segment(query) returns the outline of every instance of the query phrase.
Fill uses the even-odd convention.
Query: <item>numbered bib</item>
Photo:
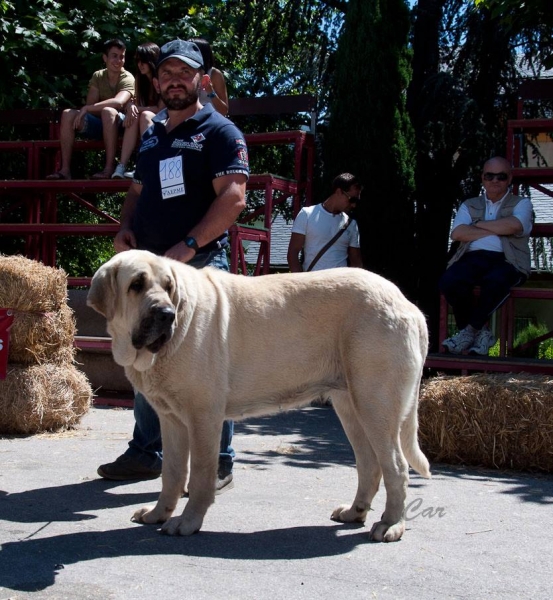
[[[161,187],[162,199],[168,199],[185,194],[185,190],[183,174],[183,166],[182,157],[181,155],[160,161],[159,168],[159,172]]]

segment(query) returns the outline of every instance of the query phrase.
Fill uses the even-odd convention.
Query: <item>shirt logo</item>
[[[143,142],[142,143],[139,149],[139,153],[151,149],[158,145],[159,141],[159,140],[157,136],[152,136],[152,137],[148,139]]]
[[[172,148],[189,149],[199,151],[203,150],[203,146],[195,141],[194,138],[195,138],[202,134],[198,134],[198,136],[194,136],[193,141],[187,141],[179,139],[174,140],[171,145]]]
[[[195,143],[199,143],[205,140],[205,136],[201,133],[198,134],[191,137],[193,138],[191,138]]]
[[[238,151],[238,162],[240,165],[247,166],[249,165],[249,161],[247,149],[244,147],[245,148],[240,148]]]

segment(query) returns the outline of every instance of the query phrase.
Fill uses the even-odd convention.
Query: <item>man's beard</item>
[[[200,85],[199,83],[195,90],[189,91],[182,87],[179,88],[184,93],[184,97],[177,97],[169,96],[168,91],[170,90],[161,93],[161,97],[167,109],[176,111],[185,109],[195,104],[198,100],[199,96]]]

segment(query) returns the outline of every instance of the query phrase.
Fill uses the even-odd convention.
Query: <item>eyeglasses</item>
[[[483,175],[483,179],[490,182],[494,180],[495,179],[502,182],[508,180],[509,177],[507,173],[503,172],[496,173],[490,172],[485,172]]]
[[[360,198],[358,196],[354,196],[349,194],[343,190],[342,190],[344,194],[347,197],[349,202],[353,204],[358,202]]]

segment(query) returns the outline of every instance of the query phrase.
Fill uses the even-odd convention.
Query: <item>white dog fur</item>
[[[223,421],[271,413],[301,406],[322,395],[330,397],[353,448],[358,470],[358,489],[352,504],[337,507],[330,518],[342,522],[364,522],[383,476],[387,495],[384,513],[369,533],[374,541],[400,540],[405,528],[404,511],[408,481],[408,463],[424,477],[430,477],[429,465],[417,442],[417,411],[420,380],[429,339],[424,315],[390,282],[362,269],[345,268],[307,273],[244,277],[211,268],[199,269],[144,251],[132,250],[114,256],[94,274],[87,303],[106,317],[115,361],[122,366],[134,387],[146,396],[160,417],[163,445],[162,490],[156,507],[137,510],[133,519],[145,523],[163,523],[162,532],[189,536],[200,529],[209,506],[214,502],[220,436]],[[181,516],[171,517],[187,481],[190,457],[189,499]]]

